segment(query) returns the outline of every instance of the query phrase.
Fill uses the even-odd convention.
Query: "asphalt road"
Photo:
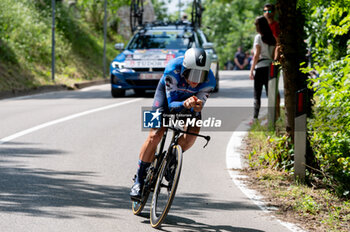
[[[17,98],[0,100],[0,230],[4,232],[31,231],[39,232],[70,231],[104,231],[153,231],[149,223],[149,203],[145,208],[141,216],[133,216],[131,209],[131,203],[128,196],[136,166],[140,147],[148,133],[141,131],[141,107],[152,105],[152,92],[143,97],[136,97],[131,90],[126,97],[117,99],[111,98],[109,84],[87,88],[79,91],[62,91]],[[248,232],[271,231],[290,231],[277,221],[262,211],[244,195],[232,181],[226,169],[226,148],[233,131],[202,132],[211,135],[212,139],[207,148],[203,149],[204,141],[199,139],[190,151],[184,154],[183,168],[177,193],[171,209],[162,227],[163,231],[239,231]],[[220,92],[212,95],[206,106],[220,106],[233,108],[231,127],[235,128],[244,120],[252,116],[253,94],[252,82],[248,78],[248,72],[221,72]],[[266,105],[266,97],[262,100]]]

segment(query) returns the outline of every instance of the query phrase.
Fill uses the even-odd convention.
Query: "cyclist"
[[[196,118],[200,119],[200,113],[211,91],[215,88],[216,82],[213,73],[210,69],[210,58],[202,48],[191,48],[186,51],[184,56],[178,57],[171,60],[166,67],[163,75],[158,84],[155,95],[153,105],[153,110],[159,109],[160,112],[180,112],[187,109],[197,114]],[[164,133],[165,127],[151,129],[147,138],[141,148],[135,180],[130,192],[130,196],[132,200],[137,201],[141,199],[141,193],[147,169],[150,165],[154,158],[156,149]],[[187,150],[195,143],[196,136],[185,134],[179,139],[179,144],[184,152]],[[188,132],[199,133],[200,127],[190,127]]]

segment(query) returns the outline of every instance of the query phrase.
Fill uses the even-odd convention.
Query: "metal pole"
[[[55,81],[55,0],[52,0],[52,68],[52,81]]]
[[[275,130],[276,112],[276,102],[278,90],[278,66],[273,64],[270,65],[269,72],[268,91],[268,128],[271,132]]]
[[[307,93],[307,89],[303,89],[296,92],[296,114],[295,121],[294,144],[295,145],[294,152],[294,175],[296,180],[302,182],[305,180],[306,172],[306,165],[305,167],[306,160],[306,156],[307,148],[306,144],[307,140],[306,134],[307,128],[307,100],[308,96]]]
[[[179,20],[181,20],[181,0],[179,0]]]
[[[104,3],[104,41],[103,58],[103,78],[106,78],[106,48],[107,32],[107,0],[105,0]]]

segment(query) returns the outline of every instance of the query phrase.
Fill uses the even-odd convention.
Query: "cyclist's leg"
[[[156,150],[158,145],[161,140],[164,133],[165,129],[166,128],[162,127],[158,129],[151,129],[146,140],[142,145],[139,157],[140,160],[147,163],[151,163],[153,161]]]
[[[147,163],[151,163],[153,161],[155,152],[158,145],[164,133],[165,129],[162,127],[158,129],[151,129],[148,136],[146,140],[142,145],[139,157],[140,160]],[[158,110],[162,113],[167,111],[167,102],[164,82],[161,80],[158,84],[154,98],[153,107],[152,105],[152,110]]]
[[[138,167],[134,184],[131,189],[130,195],[132,199],[136,200],[141,197],[141,191],[144,183],[144,177],[146,176],[147,170],[154,158],[155,153],[158,145],[161,140],[165,130],[162,126],[161,128],[157,129],[155,128],[150,130],[149,134],[146,140],[141,147],[141,150],[139,156]],[[163,113],[166,108],[166,101],[165,88],[164,84],[161,80],[157,87],[157,89],[155,94],[153,106],[153,110],[159,109]]]
[[[183,134],[179,139],[178,143],[181,147],[183,151],[183,152],[187,150],[192,147],[193,144],[195,143],[197,136],[187,134]],[[198,134],[200,130],[200,127],[189,127],[189,132]]]
[[[154,158],[157,146],[162,138],[165,130],[163,127],[159,129],[151,129],[147,138],[141,148],[138,164],[138,169],[137,169],[135,181],[131,189],[130,196],[133,200],[138,200],[141,196],[141,191],[143,187],[144,183],[144,180],[147,173],[147,170]]]

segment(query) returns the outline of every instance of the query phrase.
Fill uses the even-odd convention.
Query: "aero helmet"
[[[185,53],[183,63],[184,69],[182,73],[182,74],[185,78],[186,79],[192,82],[198,83],[202,83],[206,81],[207,81],[211,63],[210,58],[207,54],[204,49],[200,48],[189,48]]]

